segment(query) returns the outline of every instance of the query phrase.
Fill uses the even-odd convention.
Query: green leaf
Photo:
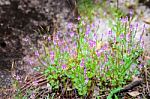
[[[107,99],[112,99],[113,94],[114,95],[122,89],[123,88],[119,87],[117,88],[116,88],[112,90],[111,91],[108,96]]]

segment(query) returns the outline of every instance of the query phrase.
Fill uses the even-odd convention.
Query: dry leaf
[[[142,93],[140,93],[137,91],[131,91],[133,92],[128,92],[129,95],[133,97],[135,97],[141,94]]]

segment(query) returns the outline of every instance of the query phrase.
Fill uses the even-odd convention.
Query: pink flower
[[[126,36],[126,40],[129,41],[130,41],[131,35],[131,33],[128,33]]]
[[[84,67],[85,63],[83,57],[80,63],[80,67]]]
[[[99,58],[101,56],[102,50],[96,50],[96,54]]]
[[[89,44],[91,48],[92,48],[96,46],[96,42],[92,40],[89,40]]]
[[[85,83],[86,84],[87,84],[89,80],[88,76],[87,78],[86,76]]]
[[[120,35],[120,39],[124,39],[124,34],[122,32]]]
[[[35,56],[39,57],[39,52],[37,51],[35,51]]]
[[[81,18],[79,15],[77,19],[80,20]]]
[[[49,35],[48,39],[49,43],[51,41],[51,37]]]
[[[63,71],[64,70],[67,68],[66,64],[63,64],[62,67]]]
[[[75,33],[74,32],[70,32],[70,36],[73,37]]]
[[[50,56],[51,62],[54,62],[54,52],[52,51],[50,51]]]

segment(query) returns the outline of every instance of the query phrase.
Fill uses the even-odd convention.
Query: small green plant
[[[47,78],[48,81],[53,90],[59,90],[61,87],[62,92],[72,90],[77,90],[78,95],[82,97],[88,96],[91,90],[93,91],[96,85],[105,89],[110,88],[110,89],[119,88],[123,86],[127,81],[131,80],[131,76],[136,74],[135,73],[136,68],[132,66],[138,66],[138,61],[137,63],[138,58],[143,52],[143,48],[142,34],[140,37],[138,42],[135,42],[135,37],[138,26],[139,25],[133,26],[130,21],[132,21],[127,17],[121,16],[118,14],[114,17],[117,17],[116,23],[114,24],[112,29],[108,30],[108,34],[103,34],[108,36],[108,42],[104,42],[102,37],[102,39],[97,38],[98,33],[97,30],[98,27],[94,24],[88,24],[88,19],[78,18],[79,20],[77,31],[73,31],[73,23],[68,24],[69,32],[69,38],[65,37],[61,40],[58,36],[60,32],[59,32],[54,35],[52,40],[53,44],[47,44],[43,45],[43,50],[41,54],[39,50],[34,51],[39,61],[44,68],[42,72]],[[50,41],[49,38],[48,36],[48,41]],[[111,97],[111,92],[110,95]]]
[[[70,34],[71,39],[73,43],[73,46],[70,46],[68,38],[65,38],[61,41],[57,36],[57,34],[53,39],[53,45],[52,45],[48,47],[44,46],[44,53],[40,55],[36,50],[35,54],[39,59],[43,66],[46,66],[44,71],[43,72],[43,73],[47,78],[49,82],[52,87],[52,89],[57,90],[60,86],[60,82],[63,82],[64,89],[65,91],[69,90],[68,84],[68,79],[71,79],[72,89],[77,89],[78,93],[80,96],[84,96],[88,95],[88,91],[94,88],[92,87],[96,85],[103,86],[110,86],[113,88],[126,84],[126,81],[130,80],[132,75],[133,75],[133,70],[131,70],[132,65],[137,65],[137,61],[138,57],[142,54],[142,48],[140,47],[141,41],[137,43],[134,42],[134,38],[136,30],[133,30],[133,28],[129,27],[123,23],[119,24],[123,26],[122,27],[126,26],[127,27],[123,28],[127,30],[122,30],[122,33],[117,33],[119,32],[110,30],[107,35],[109,35],[109,43],[104,43],[103,45],[101,41],[96,38],[95,29],[92,29],[92,25],[86,25],[86,23],[82,20],[81,19],[78,25],[78,35],[75,40],[73,35],[76,35],[76,33],[71,31]],[[122,19],[121,21],[125,20],[126,19]],[[72,27],[69,26],[70,30]],[[105,85],[102,84],[105,83]]]

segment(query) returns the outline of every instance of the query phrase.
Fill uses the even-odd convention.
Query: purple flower
[[[73,37],[75,33],[74,32],[70,32],[70,36]]]
[[[80,20],[81,18],[79,15],[77,19]]]
[[[131,18],[133,15],[133,10],[131,8],[129,13],[130,15]]]
[[[87,84],[89,80],[88,76],[87,78],[86,76],[85,83],[86,84]]]
[[[48,40],[49,43],[51,41],[51,37],[49,35]]]
[[[131,49],[128,49],[127,52],[129,55],[131,53]]]
[[[138,23],[136,23],[136,28],[135,26],[136,30],[138,27]]]
[[[37,51],[35,51],[35,56],[39,57],[39,52]]]
[[[140,44],[141,48],[144,48],[144,40],[141,40]]]
[[[96,50],[96,54],[99,58],[101,56],[102,50]]]
[[[114,37],[114,43],[116,43],[116,37]]]
[[[101,48],[102,52],[103,51],[108,49],[108,44],[104,44]]]
[[[130,28],[131,31],[133,29],[133,25],[131,23]]]
[[[89,25],[87,25],[86,30],[85,36],[86,35],[87,37],[90,32],[90,30],[91,30]]]
[[[86,76],[86,66],[84,69],[84,76]]]
[[[32,65],[33,65],[34,62],[30,60],[29,59],[29,64]]]
[[[98,34],[94,33],[94,40],[97,40],[97,35]]]
[[[89,40],[89,44],[91,48],[92,48],[96,46],[96,42],[92,40]]]
[[[143,30],[144,33],[146,27],[144,23],[143,27],[142,31]]]
[[[17,75],[15,79],[18,80],[20,80],[20,77]]]
[[[50,51],[50,58],[53,63],[54,61],[54,52],[52,51]]]
[[[55,45],[57,45],[57,42],[54,38],[53,43]]]
[[[128,33],[126,36],[127,41],[130,41],[131,35],[131,33]]]
[[[109,30],[108,32],[108,36],[112,36],[112,30]]]
[[[85,63],[83,57],[80,63],[80,67],[84,67]]]
[[[63,71],[64,70],[67,68],[66,64],[63,64],[62,67]]]
[[[103,56],[105,57],[105,62],[108,62],[108,56],[107,55]]]
[[[74,26],[73,25],[72,23],[68,23],[68,29],[70,29]]]
[[[122,32],[120,35],[120,39],[124,39],[124,34]]]
[[[127,22],[128,21],[128,17],[124,17],[126,18],[122,18],[120,19],[123,24]]]
[[[50,56],[54,56],[54,52],[52,51],[50,51]]]
[[[144,66],[144,64],[140,64],[139,67],[139,69],[142,69]]]

